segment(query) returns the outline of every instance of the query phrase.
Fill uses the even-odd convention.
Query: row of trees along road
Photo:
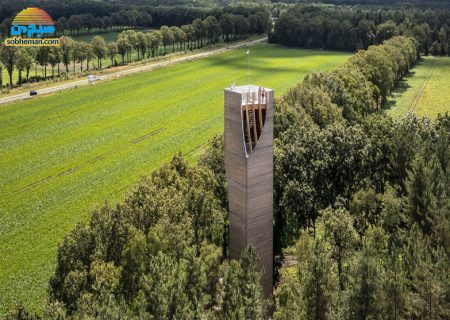
[[[58,77],[61,73],[60,64],[65,67],[65,75],[69,75],[69,66],[72,65],[72,74],[76,74],[78,65],[80,72],[89,71],[93,60],[96,60],[96,69],[101,69],[103,59],[110,58],[110,66],[116,65],[116,56],[120,54],[122,63],[131,62],[133,53],[137,53],[137,60],[151,58],[171,52],[196,49],[223,41],[235,40],[247,37],[251,34],[258,34],[267,33],[270,25],[270,17],[261,11],[247,18],[241,15],[223,14],[218,21],[213,15],[202,20],[197,18],[190,24],[179,27],[174,26],[170,27],[164,26],[158,30],[147,32],[131,30],[126,30],[120,33],[115,42],[106,43],[102,36],[95,36],[90,43],[76,41],[68,36],[60,36],[60,47],[36,47],[27,48],[0,46],[0,70],[4,65],[9,75],[9,86],[13,87],[13,71],[18,71],[18,84],[21,85],[24,81],[22,76],[25,72],[25,81],[30,82],[30,73],[34,66],[35,76],[33,80],[37,80],[37,66],[42,67],[42,78],[47,79],[47,68],[51,67],[51,77],[55,78],[55,67]],[[2,81],[0,72],[0,86]]]
[[[382,10],[372,9],[357,9],[349,7],[295,5],[290,7],[281,14],[274,27],[274,32],[269,39],[274,42],[289,46],[297,46],[311,48],[319,48],[343,50],[349,50],[366,49],[369,45],[380,44],[385,40],[397,35],[404,35],[413,37],[418,41],[420,51],[426,54],[441,55],[450,55],[450,24],[447,10],[435,9],[420,10],[415,8],[391,9]]]
[[[312,74],[276,102],[274,166],[275,252],[282,255],[285,248],[294,246],[298,262],[293,271],[280,274],[274,319],[447,319],[450,312],[450,216],[449,186],[450,180],[450,115],[440,115],[435,121],[410,115],[394,120],[381,111],[381,101],[418,59],[418,47],[414,38],[399,36],[354,55],[342,66],[334,71]],[[215,137],[197,165],[189,166],[180,156],[139,182],[122,204],[113,207],[105,205],[95,210],[87,223],[80,224],[65,238],[58,249],[57,264],[49,286],[49,299],[43,318],[60,319],[103,318],[118,319],[265,319],[268,301],[264,301],[259,281],[261,272],[257,267],[257,258],[252,248],[246,249],[239,261],[227,261],[228,233],[226,186],[223,156],[223,137]],[[11,310],[6,319],[39,319],[19,305]]]

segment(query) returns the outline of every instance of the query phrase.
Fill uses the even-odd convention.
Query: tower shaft
[[[265,295],[269,297],[272,293],[273,259],[273,118],[274,112],[273,107],[274,91],[255,86],[244,86],[225,89],[225,121],[224,136],[225,148],[224,152],[228,191],[230,227],[230,258],[238,258],[241,252],[248,246],[254,246],[258,255],[264,271],[262,278],[262,283]]]

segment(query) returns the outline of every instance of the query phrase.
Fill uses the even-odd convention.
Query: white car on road
[[[87,78],[88,82],[92,82],[100,80],[100,77],[95,75],[88,75]]]

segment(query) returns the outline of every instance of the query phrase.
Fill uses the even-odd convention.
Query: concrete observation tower
[[[249,245],[254,246],[260,259],[264,272],[262,283],[265,295],[269,297],[272,293],[273,259],[273,121],[274,111],[273,107],[274,95],[273,90],[253,85],[248,85],[237,87],[233,85],[224,91],[225,101],[224,152],[228,191],[230,226],[230,258],[238,258],[243,250]]]

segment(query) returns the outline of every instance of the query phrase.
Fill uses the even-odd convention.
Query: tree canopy
[[[448,55],[450,41],[449,37],[450,31],[448,20],[448,10],[439,8],[423,10],[416,8],[355,8],[344,6],[306,5],[300,5],[290,6],[288,10],[282,11],[274,26],[274,31],[270,37],[271,41],[285,45],[312,48],[319,48],[341,50],[351,50],[366,49],[371,45],[376,45],[395,36],[401,35],[414,37],[419,45],[420,51],[426,54],[441,55]]]

